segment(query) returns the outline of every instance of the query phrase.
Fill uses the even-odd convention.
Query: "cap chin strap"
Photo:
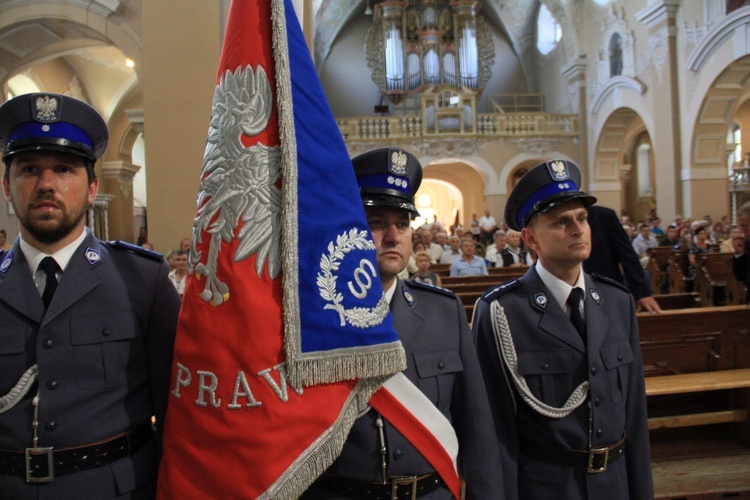
[[[561,409],[546,404],[535,397],[529,388],[524,378],[519,372],[517,355],[504,310],[498,301],[493,301],[490,306],[492,324],[498,350],[511,376],[512,380],[522,399],[536,412],[547,417],[558,419],[566,417],[582,404],[585,400],[588,392],[589,384],[588,379],[576,387]]]
[[[34,383],[37,379],[37,365],[35,364],[24,373],[14,387],[5,395],[0,398],[0,414],[10,410],[26,395]]]

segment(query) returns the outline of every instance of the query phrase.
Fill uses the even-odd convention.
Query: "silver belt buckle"
[[[53,447],[34,447],[25,449],[25,458],[26,480],[27,483],[48,483],[54,481],[54,472]],[[42,477],[36,477],[32,476],[32,461],[34,457],[38,457],[41,456],[47,456],[47,475]]]
[[[607,468],[608,456],[610,449],[609,447],[601,447],[589,450],[588,465],[587,472],[592,474],[604,472]],[[594,464],[595,457],[601,457],[603,454],[603,459],[601,464],[599,467],[595,467]]]
[[[417,476],[394,476],[390,478],[391,484],[391,500],[398,500],[398,486],[407,486],[411,485],[411,500],[416,500],[417,496],[417,483],[418,479]]]

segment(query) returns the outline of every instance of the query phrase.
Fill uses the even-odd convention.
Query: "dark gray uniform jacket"
[[[733,258],[733,272],[736,279],[744,282],[747,288],[747,302],[750,303],[750,238],[745,243],[745,253],[738,257]]]
[[[491,414],[474,347],[462,303],[452,292],[428,285],[397,280],[391,307],[395,327],[406,351],[407,361],[406,377],[420,389],[452,423],[458,437],[459,447],[458,465],[460,474],[467,484],[467,498],[486,500],[501,498],[502,478],[500,474],[500,457],[497,449]],[[382,481],[380,445],[378,430],[375,424],[376,412],[371,410],[355,422],[341,454],[325,474],[371,482]],[[385,421],[385,439],[387,446],[388,477],[431,474],[435,470],[425,459],[390,423]],[[314,484],[302,498],[340,498]],[[419,498],[434,499],[451,499],[449,491],[444,487]]]
[[[633,298],[620,284],[586,275],[585,311],[587,346],[565,313],[554,300],[533,266],[524,276],[487,292],[477,305],[473,320],[479,358],[493,411],[503,459],[503,474],[508,498],[533,499],[653,499],[644,380]],[[562,407],[575,388],[586,379],[591,383],[587,400],[569,415],[560,419],[540,415],[519,397],[517,390],[506,374],[498,354],[490,314],[490,304],[497,299],[504,308],[517,354],[519,370],[534,395],[543,402],[555,407]],[[550,446],[578,450],[589,449],[589,406],[591,402],[592,447],[616,444],[626,432],[625,455],[599,474],[587,474],[586,470],[552,465],[525,457],[519,446],[519,436]]]
[[[168,265],[154,253],[155,258],[102,243],[89,234],[72,256],[46,313],[18,240],[10,251],[12,262],[0,269],[0,395],[6,394],[31,365],[38,363],[39,380],[17,406],[0,415],[0,449],[23,450],[32,445],[32,398],[39,389],[39,446],[60,448],[81,446],[112,437],[147,421],[155,414],[159,423],[163,422],[170,379],[174,339],[180,300],[168,277]],[[157,439],[153,439],[134,455],[100,467],[55,477],[54,482],[38,485],[27,485],[24,479],[0,473],[0,499],[123,498],[152,498],[158,463]]]

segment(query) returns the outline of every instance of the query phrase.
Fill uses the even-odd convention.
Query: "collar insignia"
[[[394,151],[391,156],[391,161],[389,167],[389,171],[394,174],[404,176],[407,174],[407,164],[408,158],[403,152],[399,151]]]
[[[558,160],[546,162],[548,169],[551,176],[554,181],[562,181],[567,180],[570,178],[567,166],[565,162]]]
[[[601,298],[596,289],[591,288],[590,290],[589,288],[590,295],[597,305],[599,305],[601,301]]]
[[[0,272],[5,273],[7,272],[11,265],[13,260],[13,254],[12,252],[8,252],[8,253],[5,257],[0,264]]]
[[[411,293],[409,292],[405,286],[403,287],[402,288],[402,292],[405,299],[411,308],[412,305],[413,306],[415,300]]]
[[[547,303],[547,299],[544,293],[538,293],[534,295],[534,297],[535,303],[539,306],[543,308],[546,308]]]
[[[59,121],[61,113],[61,102],[57,97],[46,95],[39,95],[32,102],[32,115],[36,121],[43,123],[51,123]]]
[[[88,246],[85,252],[85,256],[90,265],[94,265],[101,261],[101,256],[100,252]]]

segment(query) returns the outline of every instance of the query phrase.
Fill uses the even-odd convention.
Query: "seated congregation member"
[[[0,499],[146,499],[154,497],[180,300],[167,276],[167,266],[160,254],[121,241],[105,242],[96,238],[86,225],[86,216],[97,195],[99,183],[94,166],[106,149],[109,136],[105,122],[95,109],[76,99],[50,92],[17,96],[0,106],[0,149],[5,166],[3,190],[20,224],[20,235],[10,250],[0,252]]]
[[[425,252],[420,252],[415,255],[415,259],[417,267],[417,272],[411,275],[410,279],[413,281],[438,286],[440,285],[440,277],[434,272],[430,271],[430,264],[431,266],[430,256]]]
[[[693,236],[693,240],[688,249],[689,267],[689,275],[694,278],[697,275],[698,255],[712,252],[712,247],[709,241],[709,227],[704,223],[695,226]]]
[[[654,497],[650,462],[645,387],[634,301],[626,288],[617,282],[584,273],[582,265],[591,251],[591,234],[587,219],[587,208],[597,200],[579,189],[580,172],[573,162],[554,160],[535,166],[520,179],[509,195],[504,218],[512,229],[521,230],[524,241],[538,256],[538,261],[522,277],[492,288],[477,302],[472,323],[482,371],[493,411],[503,462],[505,499],[567,499],[647,500]]]
[[[659,246],[674,247],[679,244],[679,238],[678,234],[677,229],[674,225],[668,225],[665,236],[659,243]]]
[[[461,254],[459,247],[460,245],[460,239],[458,235],[453,235],[448,239],[449,249],[445,251],[441,257],[440,262],[442,264],[452,264],[455,260],[460,258]]]
[[[632,246],[636,253],[643,268],[646,269],[649,259],[647,252],[647,248],[654,248],[658,246],[658,243],[655,236],[650,232],[650,228],[648,224],[642,223],[638,225],[638,235],[633,239]]]
[[[505,248],[507,239],[505,231],[501,230],[497,230],[494,235],[494,243],[487,248],[485,256],[485,259],[490,262],[493,267],[503,267],[503,260],[501,254]]]
[[[450,276],[471,276],[488,275],[486,264],[484,258],[476,255],[476,247],[473,239],[467,238],[461,239],[461,250],[462,254],[460,259],[455,260],[451,265],[450,272]]]
[[[732,241],[736,238],[741,238],[742,234],[740,227],[736,225],[731,225],[728,233],[728,237],[721,242],[719,248],[719,253],[734,253],[734,249],[732,245]]]
[[[451,291],[398,279],[397,274],[405,267],[410,250],[411,218],[418,214],[412,199],[421,182],[422,168],[415,156],[396,148],[381,148],[361,154],[352,160],[368,222],[375,246],[380,279],[393,316],[393,323],[406,352],[407,368],[403,373],[408,380],[408,391],[422,392],[427,399],[423,409],[429,416],[417,432],[432,431],[445,440],[454,435],[458,443],[458,472],[466,482],[466,499],[486,500],[502,498],[500,458],[489,406],[463,304]],[[343,499],[418,498],[448,500],[451,496],[443,481],[421,450],[419,443],[410,442],[393,424],[372,408],[356,420],[339,456],[303,495],[302,499]],[[398,188],[384,189],[388,176],[396,176],[401,182]],[[433,425],[438,422],[444,423],[438,432]]]
[[[187,275],[188,253],[182,249],[174,251],[173,258],[176,268],[169,273],[169,278],[177,291],[179,296],[183,298]]]
[[[507,233],[506,245],[502,253],[503,267],[510,267],[529,266],[533,264],[533,260],[529,252],[523,249],[521,245],[521,236],[518,231],[510,230]]]

